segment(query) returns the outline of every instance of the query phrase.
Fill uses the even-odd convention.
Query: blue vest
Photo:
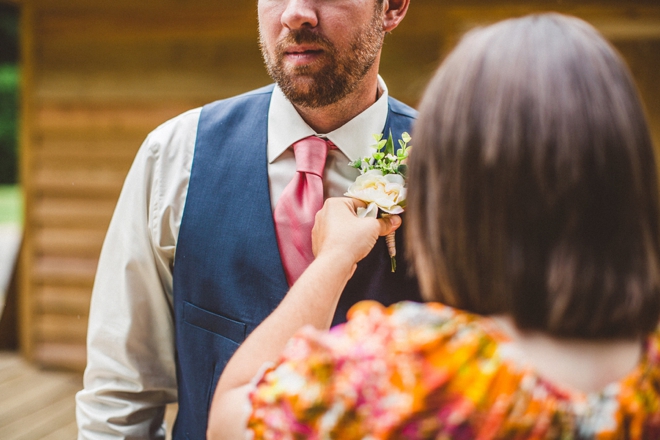
[[[209,104],[201,111],[188,192],[177,245],[173,277],[179,411],[174,428],[174,439],[205,439],[209,406],[220,374],[231,356],[251,331],[271,313],[289,290],[282,266],[273,221],[267,170],[267,119],[273,85],[243,95]],[[420,300],[417,282],[407,275],[407,268],[402,256],[398,258],[397,273],[392,273],[384,239],[381,239],[368,257],[361,262],[342,295],[335,318],[335,323],[343,322],[348,309],[359,300],[374,299],[388,305],[401,300]],[[414,110],[390,98],[385,134],[391,129],[395,139],[410,128],[416,114]],[[403,256],[402,233],[397,233],[397,252]]]

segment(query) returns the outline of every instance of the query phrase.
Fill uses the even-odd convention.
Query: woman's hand
[[[207,438],[230,438],[242,436],[246,427],[245,412],[249,383],[265,362],[275,362],[291,336],[305,325],[311,325],[319,329],[328,329],[331,324],[340,296],[358,261],[365,257],[376,243],[379,235],[386,235],[400,226],[402,220],[396,215],[386,219],[358,218],[355,210],[365,204],[350,198],[331,198],[326,201],[322,210],[317,214],[313,234],[313,247],[316,258],[286,295],[276,309],[252,332],[230,360],[219,380],[211,407]]]
[[[330,198],[325,201],[323,208],[317,213],[312,234],[312,244],[314,255],[318,258],[322,256],[327,256],[340,261],[344,260],[351,265],[355,265],[369,253],[377,241],[379,236],[384,236],[396,230],[401,224],[401,218],[397,215],[393,215],[386,218],[358,218],[356,214],[357,208],[367,206],[363,202],[350,198]]]

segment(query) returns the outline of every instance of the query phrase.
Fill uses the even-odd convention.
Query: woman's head
[[[588,338],[633,337],[653,330],[660,314],[660,251],[657,177],[651,140],[637,92],[623,61],[597,31],[581,20],[553,13],[509,20],[468,33],[441,66],[425,93],[413,137],[416,150],[411,154],[407,225],[408,247],[426,298],[440,301],[481,314],[510,314],[521,329],[536,329],[560,336]]]

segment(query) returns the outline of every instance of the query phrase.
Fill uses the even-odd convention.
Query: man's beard
[[[343,54],[325,37],[307,28],[292,31],[276,44],[274,58],[268,54],[263,37],[260,35],[260,46],[269,74],[280,87],[287,98],[294,104],[309,108],[318,108],[336,103],[356,89],[376,60],[383,43],[384,34],[379,14],[374,14],[373,18],[366,28],[358,30],[357,38]],[[316,62],[311,66],[285,67],[283,61],[286,46],[310,44],[322,49],[324,66],[319,69]]]

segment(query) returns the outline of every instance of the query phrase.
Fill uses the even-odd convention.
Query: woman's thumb
[[[390,215],[379,219],[380,227],[379,235],[384,236],[389,234],[399,228],[402,222],[401,217],[397,215]]]

